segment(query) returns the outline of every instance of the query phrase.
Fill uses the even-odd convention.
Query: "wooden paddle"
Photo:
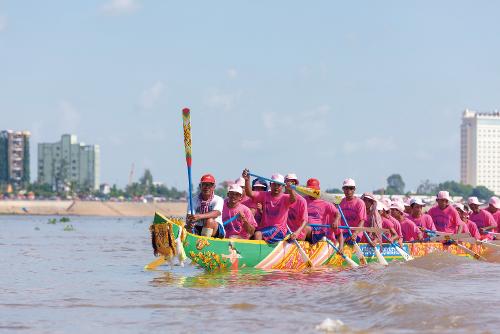
[[[366,231],[363,232],[366,238],[369,243],[374,249],[376,256],[380,264],[385,265],[386,265],[387,267],[388,263],[380,252],[376,245],[374,244]]]
[[[429,235],[435,235],[449,237],[445,240],[449,241],[461,249],[466,253],[470,255],[476,259],[479,260],[487,261],[486,259],[465,246],[460,244],[459,241],[452,238],[450,238],[450,236],[454,236],[454,234],[449,234],[442,232],[433,231],[426,229],[423,230]],[[466,234],[465,233],[468,237],[471,235]],[[462,234],[457,234],[460,235]]]
[[[308,267],[313,267],[313,263],[300,245],[296,239],[292,239],[293,242],[296,246],[304,262],[306,262],[306,263]],[[287,229],[290,236],[293,233],[287,225]]]
[[[348,224],[340,205],[335,203],[341,215],[341,217],[344,223],[347,228],[347,231],[353,242],[353,244],[356,254],[357,255],[361,265],[362,263],[363,265],[367,264],[367,261],[361,249],[356,241],[356,237],[353,237],[353,235],[350,227]]]
[[[332,241],[325,237],[324,236],[324,241],[326,241],[336,252],[338,254],[345,260],[347,261],[350,266],[354,268],[359,267],[359,265],[350,258],[346,256],[343,252],[341,252],[339,248],[335,246],[335,245]]]
[[[189,206],[190,214],[194,216],[194,210],[192,202],[192,180],[191,173],[192,157],[192,153],[191,144],[192,146],[191,137],[190,111],[190,109],[185,107],[182,111],[183,122],[184,142],[186,162],[187,166],[188,180],[188,192]]]
[[[157,267],[165,263],[166,261],[165,257],[162,255],[156,259],[148,264],[143,268],[146,270],[153,270]]]
[[[386,239],[396,250],[404,259],[405,261],[409,261],[414,259],[411,255],[406,252],[394,242],[389,239],[391,238],[387,237],[384,233],[382,233],[382,237]]]

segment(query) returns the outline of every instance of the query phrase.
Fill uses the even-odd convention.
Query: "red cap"
[[[206,174],[202,176],[200,180],[200,183],[213,183],[215,184],[216,182],[214,176],[210,174]]]
[[[320,190],[320,184],[319,180],[315,179],[316,178],[312,178],[307,181],[307,187],[318,190]]]

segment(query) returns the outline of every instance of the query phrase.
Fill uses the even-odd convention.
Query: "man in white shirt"
[[[203,236],[219,238],[224,238],[225,234],[222,219],[223,204],[224,202],[222,198],[214,194],[216,182],[214,177],[210,174],[206,174],[201,177],[199,186],[200,190],[198,195],[193,198],[193,208],[194,213],[192,216],[189,212],[186,217],[186,229],[191,230],[194,224],[194,232],[199,235]]]

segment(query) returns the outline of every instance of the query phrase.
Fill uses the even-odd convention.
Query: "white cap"
[[[242,191],[242,187],[235,183],[236,184],[231,184],[228,189],[228,192],[235,192],[240,194],[244,193]]]
[[[462,211],[462,212],[466,212],[465,209],[464,205],[460,203],[455,203],[454,206],[457,210],[458,209]]]
[[[500,209],[500,199],[498,197],[494,196],[490,198],[489,203],[491,205],[497,209]]]
[[[276,174],[272,174],[271,179],[272,181],[276,181],[278,183],[284,183],[285,179],[284,179],[283,175],[282,175],[278,173],[274,173]]]
[[[448,191],[439,191],[437,195],[437,196],[436,200],[443,199],[447,199],[445,200],[451,201],[451,199],[450,195]]]
[[[425,206],[425,204],[421,199],[417,198],[418,199],[413,198],[410,202],[410,206],[412,206],[414,204],[421,206]]]
[[[236,184],[240,186],[240,187],[244,187],[245,185],[245,179],[242,177],[240,177],[234,181],[234,184]]]
[[[478,198],[476,197],[469,197],[467,202],[469,205],[472,204],[478,205],[482,205],[484,203],[479,202]]]
[[[399,202],[395,201],[394,200],[391,204],[390,209],[396,209],[403,213],[405,209],[403,204]]]
[[[354,180],[350,178],[348,178],[344,180],[343,183],[342,187],[356,187],[356,184]]]
[[[290,173],[285,176],[285,180],[293,180],[297,181],[298,184],[299,182],[297,175],[293,173]]]
[[[388,209],[386,205],[382,202],[381,201],[377,201],[377,207],[376,207],[378,211],[386,210]]]
[[[377,201],[376,200],[373,194],[374,193],[367,192],[366,192],[362,194],[361,199],[367,198],[373,201]]]
[[[407,199],[403,200],[403,203],[405,207],[407,207],[411,206],[411,201],[408,197]]]
[[[384,204],[384,210],[388,211],[391,205],[391,202],[389,198],[384,198],[382,200],[381,198],[381,202]]]

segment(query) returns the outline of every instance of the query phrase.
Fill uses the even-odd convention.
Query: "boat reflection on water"
[[[245,268],[234,270],[217,271],[209,272],[201,269],[194,265],[190,264],[184,268],[178,267],[169,268],[165,271],[161,270],[154,271],[159,274],[150,281],[151,285],[156,287],[167,286],[176,286],[188,288],[203,288],[230,287],[234,288],[256,286],[267,287],[293,283],[299,285],[307,285],[311,287],[315,285],[332,284],[342,284],[351,281],[357,276],[369,277],[374,272],[384,268],[376,265],[369,266],[355,270],[347,269],[325,267],[319,268],[312,268],[301,271],[265,270],[254,268]]]

